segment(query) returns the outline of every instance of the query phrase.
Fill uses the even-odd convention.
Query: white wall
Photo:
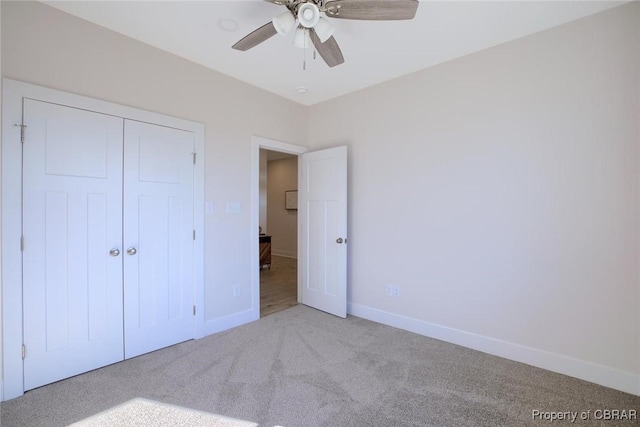
[[[640,110],[639,106],[640,4],[634,3],[475,54],[310,108],[309,142],[312,149],[348,143],[350,150],[349,299],[353,313],[640,394],[639,163]],[[400,287],[400,297],[385,296],[386,283]]]
[[[298,180],[298,157],[290,157],[288,158],[269,161],[267,166],[268,210],[267,218],[269,234],[272,236],[272,254],[277,255],[297,258],[297,230],[298,210],[285,210],[285,191],[297,190]]]
[[[260,135],[305,146],[308,126],[307,111],[296,104],[218,73],[36,2],[2,2],[2,72],[6,77],[204,123],[206,127],[206,144],[205,201],[213,203],[214,212],[205,216],[205,303],[207,330],[212,331],[234,323],[234,316],[251,310],[251,228],[250,211],[251,135]],[[226,214],[227,202],[240,203],[240,214]],[[241,296],[233,298],[232,288],[235,284],[241,287]]]

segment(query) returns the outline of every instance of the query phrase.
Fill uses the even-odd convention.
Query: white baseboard
[[[277,256],[279,256],[289,258],[297,259],[297,254],[296,252],[286,251],[274,249],[272,247],[272,255]]]
[[[640,395],[640,375],[554,353],[472,333],[392,313],[357,304],[349,303],[347,312],[352,315],[422,335],[484,352],[490,354],[577,378],[636,395]]]
[[[205,323],[205,336],[230,329],[239,326],[252,322],[259,319],[259,309],[257,317],[255,310],[247,310],[242,312],[241,312],[217,319],[210,320]]]

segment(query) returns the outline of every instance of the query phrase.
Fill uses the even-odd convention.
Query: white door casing
[[[342,146],[323,150],[306,153],[299,156],[299,248],[303,249],[299,257],[299,287],[302,291],[301,302],[317,309],[345,318],[347,313],[347,146]]]
[[[282,152],[295,155],[297,156],[307,151],[307,147],[274,140],[258,136],[252,136],[251,159],[251,223],[252,225],[250,234],[251,240],[251,260],[250,264],[251,272],[251,288],[252,298],[251,309],[247,311],[247,315],[237,316],[230,320],[225,319],[223,322],[214,322],[215,329],[211,328],[210,332],[216,332],[245,323],[260,319],[260,282],[259,259],[259,201],[260,149],[264,149]]]
[[[123,119],[111,116],[27,99],[24,103],[24,123],[27,127],[29,143],[24,146],[23,185],[23,232],[25,245],[23,255],[24,343],[30,354],[24,361],[24,386],[27,390],[122,360],[123,356],[122,307],[122,256],[109,256],[110,249],[121,248],[122,212],[122,141]]]
[[[194,133],[146,123],[125,120],[124,215],[124,250],[125,358],[132,357],[193,338],[194,334],[193,263],[193,171]]]

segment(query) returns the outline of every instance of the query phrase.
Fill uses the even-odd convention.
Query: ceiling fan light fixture
[[[305,28],[299,26],[296,30],[294,34],[294,38],[293,43],[296,47],[301,48],[307,48],[312,46],[312,42],[309,31]]]
[[[290,12],[286,12],[277,16],[272,19],[273,26],[280,35],[287,35],[295,26],[295,18]]]
[[[333,34],[335,30],[334,26],[326,19],[321,17],[318,22],[314,28],[316,34],[322,43],[329,39]]]
[[[299,7],[297,15],[299,23],[306,28],[313,28],[318,22],[320,18],[320,13],[319,9],[317,5],[313,3],[305,3]]]
[[[344,57],[338,44],[333,36],[334,28],[321,14],[339,19],[389,21],[411,20],[415,18],[420,1],[416,0],[265,0],[272,3],[284,6],[290,13],[281,14],[245,36],[231,47],[236,50],[246,51],[264,42],[279,33],[286,34],[295,28],[293,40],[294,45],[301,48],[313,47],[315,60],[316,51],[330,68],[344,63]],[[303,70],[306,69],[306,50],[303,50]]]

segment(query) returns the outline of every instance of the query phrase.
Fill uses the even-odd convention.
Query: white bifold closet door
[[[23,108],[23,121],[26,127],[23,149],[23,249],[24,385],[27,390],[192,338],[194,334],[193,300],[193,169],[192,156],[194,141],[192,133],[25,98]]]
[[[122,234],[122,145],[123,119],[31,100],[25,100],[23,114],[27,125],[23,147],[23,292],[25,357],[24,362],[24,381],[26,390],[118,361],[123,359],[123,319],[122,258],[108,255],[111,248],[121,248]]]
[[[133,121],[125,121],[124,189],[124,233],[125,359],[193,338],[194,334],[193,237],[193,167],[194,133]]]

